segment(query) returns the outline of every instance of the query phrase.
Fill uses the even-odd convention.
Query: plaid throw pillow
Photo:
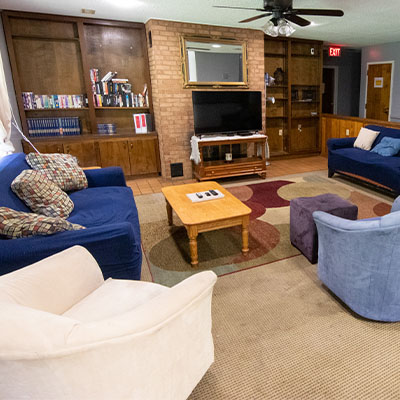
[[[59,186],[64,191],[80,190],[88,187],[88,184],[86,176],[83,171],[78,165],[76,157],[66,154],[45,154],[29,153],[26,157],[27,163],[35,170],[45,173],[49,179]]]
[[[67,218],[74,208],[74,204],[67,194],[58,186],[47,178],[47,176],[41,172],[33,170],[25,170],[17,176],[11,184],[12,191],[35,213],[51,217]]]
[[[0,207],[0,235],[3,235],[8,238],[13,239],[38,235],[48,235],[64,231],[86,229],[82,226],[77,224],[73,224],[62,218],[58,218],[48,217],[32,213],[27,213],[16,211],[6,207]]]

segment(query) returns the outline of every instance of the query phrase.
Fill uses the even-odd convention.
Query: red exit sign
[[[329,47],[329,56],[334,57],[340,57],[341,55],[341,48],[339,47]]]

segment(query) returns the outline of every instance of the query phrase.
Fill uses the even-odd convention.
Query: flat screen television
[[[243,134],[256,131],[262,131],[262,125],[261,92],[257,91],[193,91],[192,94],[194,118],[194,129],[195,135],[212,134],[229,134],[236,133]]]

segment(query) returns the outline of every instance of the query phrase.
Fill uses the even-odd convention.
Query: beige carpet
[[[318,280],[316,268],[301,255],[287,260],[278,261],[267,265],[219,277],[214,290],[212,312],[215,349],[215,362],[192,393],[189,400],[280,399],[400,399],[400,323],[380,323],[368,321],[356,316],[333,296]],[[144,259],[142,279],[151,280],[147,264]],[[391,199],[377,195],[383,202]]]
[[[364,320],[355,316],[322,287],[316,275],[316,266],[311,265],[302,255],[288,260],[279,261],[264,268],[255,268],[219,278],[215,287],[213,302],[213,331],[215,346],[215,362],[195,389],[190,399],[336,399],[400,399],[400,323],[378,323]]]

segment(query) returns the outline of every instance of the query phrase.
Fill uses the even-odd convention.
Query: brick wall
[[[146,24],[147,35],[151,30],[152,40],[152,48],[148,47],[155,123],[159,138],[162,177],[170,178],[170,163],[183,162],[184,179],[192,178],[192,167],[190,158],[190,138],[193,134],[194,129],[193,125],[192,90],[183,88],[183,82],[180,52],[180,35],[211,35],[215,37],[224,37],[247,41],[248,59],[248,74],[249,90],[255,90],[264,92],[264,36],[261,31],[246,29],[221,27],[159,20],[149,20]],[[265,121],[265,108],[263,104],[263,121]]]

